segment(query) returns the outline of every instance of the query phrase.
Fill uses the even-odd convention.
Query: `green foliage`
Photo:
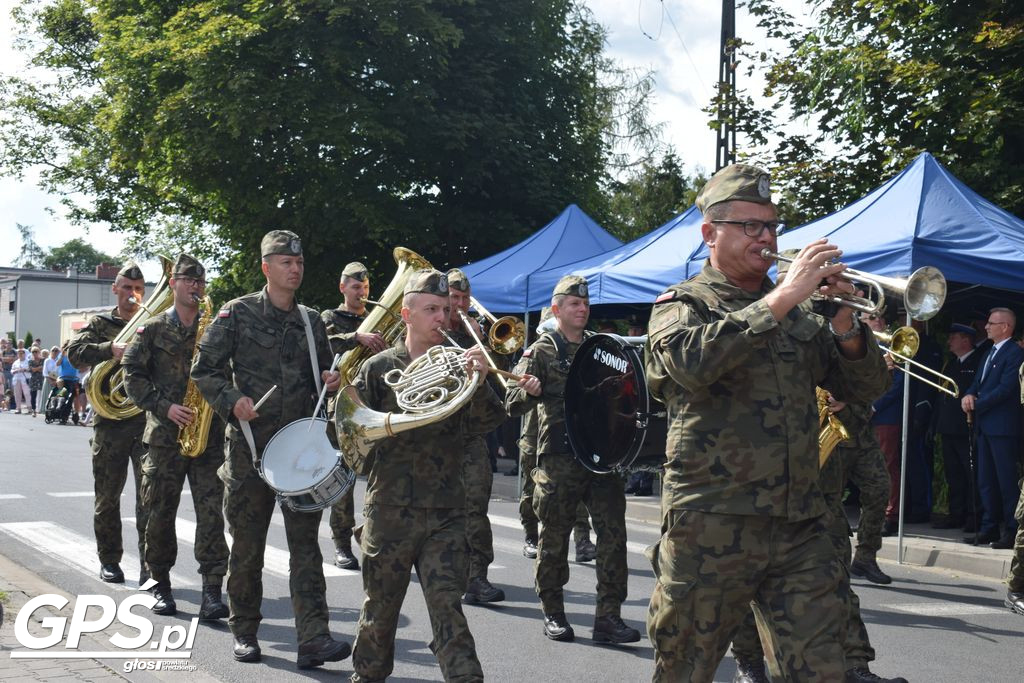
[[[22,245],[17,260],[12,263],[16,267],[32,269],[41,267],[45,256],[45,251],[35,242],[32,227],[19,223],[15,223],[16,227],[21,237]]]
[[[102,263],[117,263],[116,258],[98,250],[80,238],[74,238],[50,250],[43,259],[43,267],[53,270],[63,270],[74,269],[79,272],[90,272]]]
[[[701,171],[691,176],[686,175],[678,158],[670,149],[657,165],[646,163],[629,175],[625,180],[613,182],[611,186],[609,217],[605,227],[623,241],[630,241],[661,225],[671,218],[693,205],[697,194],[707,179]]]
[[[31,349],[34,338],[33,334],[29,330],[24,337],[24,344],[27,349]]]

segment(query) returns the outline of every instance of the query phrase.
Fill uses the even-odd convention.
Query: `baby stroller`
[[[58,389],[52,393],[47,401],[44,419],[47,424],[59,421],[62,425],[66,424],[70,415],[76,425],[78,422],[78,414],[72,410],[74,397],[63,384],[63,382],[58,382]]]

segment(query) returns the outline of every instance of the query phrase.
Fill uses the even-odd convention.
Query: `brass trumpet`
[[[517,351],[523,346],[525,339],[525,326],[523,322],[514,316],[505,316],[498,319],[492,314],[477,300],[471,296],[469,304],[491,323],[488,333],[488,346],[497,353],[504,355],[512,354]]]
[[[926,266],[916,270],[907,278],[881,276],[849,268],[845,269],[840,275],[851,282],[859,282],[869,287],[874,294],[874,299],[852,295],[839,295],[828,297],[818,294],[811,295],[816,299],[823,299],[873,315],[881,315],[885,309],[885,294],[886,290],[896,293],[903,298],[904,307],[914,320],[928,320],[938,313],[944,302],[946,295],[946,280],[938,269],[930,266]],[[759,253],[763,259],[793,263],[792,259],[765,248]]]
[[[894,358],[894,362],[904,373],[937,389],[955,398],[959,396],[959,389],[955,380],[936,371],[921,363],[912,360],[919,349],[920,343],[920,338],[916,330],[908,326],[898,328],[891,333],[873,331],[881,350]],[[930,375],[939,381],[933,381],[908,369],[911,365],[917,367],[919,371]],[[903,361],[903,366],[899,365],[896,360]]]

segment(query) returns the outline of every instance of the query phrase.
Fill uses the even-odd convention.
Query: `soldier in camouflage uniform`
[[[710,681],[751,601],[758,603],[778,641],[781,668],[788,680],[843,681],[844,674],[841,635],[844,613],[839,589],[844,570],[826,534],[828,518],[819,483],[815,386],[822,386],[842,400],[867,401],[883,392],[889,380],[882,356],[871,336],[843,306],[828,321],[800,306],[826,280],[825,292],[853,292],[851,284],[840,279],[839,250],[819,239],[799,252],[784,283],[775,288],[765,276],[772,262],[761,257],[762,249],[776,250],[777,212],[771,201],[768,175],[760,169],[736,163],[716,173],[699,194],[697,204],[703,214],[702,235],[710,251],[709,262],[698,276],[672,287],[657,299],[650,319],[646,373],[651,394],[666,405],[669,426],[663,492],[663,536],[648,552],[657,579],[648,614],[648,632],[655,651],[655,681]]]
[[[177,556],[176,516],[184,480],[188,478],[197,520],[194,549],[203,585],[199,619],[210,620],[228,617],[228,610],[221,598],[222,580],[227,571],[229,550],[224,537],[223,504],[223,485],[216,472],[223,463],[223,420],[213,417],[205,450],[198,457],[186,457],[179,451],[178,432],[197,418],[194,411],[182,404],[185,397],[198,326],[199,302],[205,293],[205,268],[191,256],[182,253],[174,265],[169,285],[174,295],[174,306],[138,327],[133,343],[125,351],[122,361],[125,370],[127,394],[134,404],[148,412],[143,440],[148,449],[143,467],[142,492],[149,514],[146,532],[146,563],[156,584],[152,589],[156,602],[152,608],[156,614],[173,615],[177,611],[170,584],[170,573]]]
[[[317,313],[297,303],[295,296],[304,272],[301,242],[292,231],[275,230],[266,234],[261,241],[262,271],[267,281],[265,289],[225,303],[204,334],[190,374],[211,407],[228,422],[225,462],[218,473],[225,486],[224,513],[234,540],[230,555],[227,583],[230,611],[229,625],[234,636],[233,657],[239,662],[256,662],[261,656],[257,633],[262,617],[260,610],[263,595],[262,574],[267,532],[277,500],[275,491],[259,476],[257,464],[269,439],[280,429],[294,420],[311,417],[320,380],[329,391],[337,391],[341,375],[329,369],[333,358],[323,322]],[[290,555],[289,586],[297,630],[299,668],[315,667],[329,661],[338,661],[350,655],[350,646],[331,637],[324,575],[318,533],[322,512],[298,512],[281,505]],[[275,385],[276,389],[256,412],[253,405]],[[311,355],[316,359],[317,378],[311,365]],[[313,339],[312,355],[308,339]]]
[[[534,408],[538,410],[537,444],[538,464],[532,473],[534,481],[533,502],[535,512],[541,523],[535,579],[544,614],[544,633],[551,640],[568,641],[574,640],[574,633],[565,616],[563,589],[569,578],[568,543],[580,501],[584,502],[592,515],[597,537],[597,602],[593,632],[594,642],[627,643],[640,640],[639,632],[625,624],[620,617],[621,603],[626,599],[628,574],[626,558],[625,499],[623,480],[617,476],[596,474],[584,468],[570,453],[565,432],[564,389],[571,360],[585,337],[585,329],[589,316],[589,301],[586,279],[571,275],[562,278],[553,289],[552,310],[559,327],[553,332],[542,335],[523,355],[515,370],[523,379],[507,393],[506,406],[512,415],[522,415]]]
[[[354,670],[351,681],[383,681],[393,670],[395,639],[401,606],[408,587],[412,567],[416,568],[432,625],[433,637],[430,648],[437,658],[445,681],[483,681],[483,674],[460,600],[466,584],[467,561],[465,491],[462,475],[467,434],[491,430],[505,418],[501,403],[488,383],[483,379],[467,406],[447,418],[380,441],[359,470],[368,475],[364,512],[366,519],[361,536],[365,599],[360,615],[353,657]],[[432,346],[445,343],[439,331],[449,319],[448,282],[444,273],[427,269],[415,272],[405,287],[401,315],[406,324],[406,335],[391,348],[372,357],[361,366],[355,384],[364,403],[375,411],[400,412],[394,391],[383,382],[386,372],[404,368]],[[487,364],[479,347],[465,352],[471,370],[487,376]]]
[[[505,597],[504,591],[492,585],[487,578],[487,571],[494,558],[492,529],[487,514],[493,483],[493,474],[484,432],[473,431],[466,434],[463,475],[466,498],[466,522],[468,553],[468,576],[467,587],[462,599],[466,604],[489,603],[503,601]],[[468,314],[470,305],[471,287],[468,277],[459,269],[451,269],[446,273],[449,289],[450,318],[448,322],[449,334],[462,348],[472,348],[476,343],[466,330],[459,313]],[[483,331],[475,319],[469,318],[478,338],[484,339]]]
[[[141,470],[145,449],[142,438],[146,423],[145,413],[140,413],[122,420],[108,419],[96,414],[93,421],[92,460],[95,492],[94,529],[101,568],[100,577],[104,582],[124,583],[124,575],[120,567],[123,550],[121,527],[120,500],[130,463],[135,480],[136,500],[135,508],[139,555],[141,565],[140,586],[149,578],[145,563],[145,530],[147,522],[147,511],[142,499]],[[142,272],[134,262],[128,261],[119,272],[112,287],[118,305],[110,312],[93,316],[85,327],[72,338],[67,349],[68,361],[76,367],[93,366],[103,361],[120,361],[127,345],[113,341],[138,309],[144,297],[145,283]]]
[[[361,262],[351,262],[345,266],[339,281],[339,290],[343,297],[342,303],[335,309],[322,311],[321,316],[325,324],[333,353],[342,354],[360,344],[378,353],[387,346],[379,333],[361,333],[356,330],[367,315],[365,301],[370,295],[370,283],[366,267]],[[359,570],[359,563],[351,549],[352,530],[355,524],[353,492],[353,486],[331,507],[330,526],[336,551],[335,565],[343,569]]]
[[[1008,591],[1004,604],[1012,611],[1024,617],[1024,480],[1021,481],[1021,493],[1019,497],[1015,512],[1015,516],[1018,526],[1015,538],[1011,563],[1008,580]],[[1024,363],[1019,370],[1021,382],[1021,402],[1024,403]]]

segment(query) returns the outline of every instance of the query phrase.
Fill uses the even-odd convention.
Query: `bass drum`
[[[663,405],[650,397],[647,388],[640,348],[629,344],[624,338],[614,334],[596,334],[584,340],[575,355],[569,370],[565,392],[566,431],[570,446],[577,460],[587,469],[600,474],[630,471],[659,471],[664,465],[667,430],[666,415]]]

